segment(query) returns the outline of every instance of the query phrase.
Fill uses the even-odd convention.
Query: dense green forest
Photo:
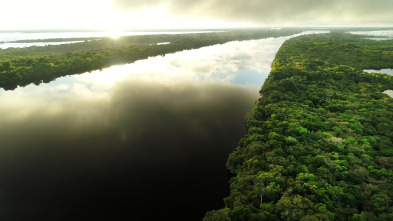
[[[393,68],[393,41],[380,41],[366,40],[364,36],[358,36],[342,33],[334,32],[327,34],[300,36],[286,41],[279,50],[273,63],[271,73],[260,91],[261,97],[249,115],[247,123],[248,132],[228,158],[227,167],[234,176],[230,179],[230,196],[224,199],[226,208],[206,213],[204,221],[215,220],[304,220],[393,220],[393,99],[382,92],[393,88],[393,77],[385,74],[368,74],[361,70],[366,69]]]
[[[269,30],[240,30],[220,32],[185,34],[177,34],[134,36],[121,37],[116,39],[107,38],[101,39],[89,38],[83,42],[70,44],[56,45],[51,45],[43,47],[14,48],[0,49],[0,87],[7,89],[12,89],[32,83],[48,82],[61,76],[83,73],[89,71],[101,69],[113,65],[131,63],[137,60],[179,51],[198,48],[218,44],[222,44],[231,41],[248,40],[293,35],[302,31],[298,29]],[[169,42],[169,44],[160,44],[158,43]],[[48,39],[42,41],[48,42]],[[80,39],[71,39],[74,40],[82,40]]]

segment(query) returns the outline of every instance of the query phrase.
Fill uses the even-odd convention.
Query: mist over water
[[[258,92],[269,72],[271,63],[277,50],[287,38],[272,38],[255,41],[235,42],[138,61],[132,64],[112,67],[101,71],[60,78],[48,84],[31,85],[11,91],[0,90],[0,217],[4,219],[18,219],[22,218],[48,220],[113,219],[124,217],[134,220],[201,220],[206,211],[223,207],[222,199],[228,195],[228,173],[225,167],[226,159],[245,132],[246,112],[250,111],[259,96]]]

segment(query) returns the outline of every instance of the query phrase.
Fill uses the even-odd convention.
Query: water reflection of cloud
[[[190,51],[185,51],[167,55],[163,57],[156,57],[138,61],[132,64],[112,67],[99,72],[97,71],[74,77],[76,80],[91,85],[90,87],[95,90],[110,90],[113,84],[117,81],[127,79],[148,79],[149,81],[170,82],[186,82],[207,81],[225,83],[237,83],[232,81],[237,75],[241,75],[243,70],[252,70],[260,73],[261,80],[256,83],[263,82],[266,76],[262,73],[269,73],[271,64],[275,53],[286,38],[270,38],[260,40],[236,42],[231,42],[221,45],[212,46]],[[253,85],[258,88],[262,85]],[[219,74],[222,78],[216,78]]]
[[[108,209],[103,202],[113,201],[118,205],[123,205],[121,199],[127,199],[126,205],[134,209],[133,216],[137,217],[145,215],[137,212],[148,207],[164,216],[168,216],[167,209],[162,208],[163,202],[172,213],[181,214],[184,209],[178,202],[187,202],[187,207],[210,208],[215,198],[222,199],[226,191],[221,188],[226,182],[225,159],[244,133],[245,113],[251,110],[257,95],[240,86],[210,82],[166,84],[144,80],[127,79],[114,84],[111,91],[106,93],[107,99],[94,98],[84,94],[88,88],[81,84],[71,86],[68,93],[60,93],[54,96],[50,94],[48,87],[32,94],[20,94],[16,101],[13,97],[2,96],[0,103],[15,101],[14,105],[7,108],[7,112],[17,115],[25,114],[24,119],[9,119],[9,115],[3,115],[0,121],[0,158],[2,179],[0,183],[3,192],[1,206],[7,210],[5,216],[19,214],[20,209],[34,204],[38,209],[31,213],[43,214],[47,208],[55,208],[57,212],[65,212],[71,216],[81,208]],[[151,205],[151,199],[165,188],[157,204]]]
[[[37,87],[32,85],[21,90],[13,91],[13,93],[7,92],[0,97],[0,102],[4,105],[0,111],[2,115],[0,131],[17,131],[21,124],[27,123],[25,129],[35,131],[46,130],[46,123],[51,122],[56,118],[55,122],[62,127],[55,130],[47,131],[48,135],[56,131],[79,131],[88,128],[95,128],[95,131],[101,131],[121,125],[128,118],[130,123],[125,126],[132,131],[140,131],[142,127],[149,131],[150,126],[157,127],[156,122],[163,122],[163,114],[172,119],[166,123],[170,125],[178,121],[187,122],[187,115],[191,113],[197,115],[201,114],[220,116],[221,113],[227,113],[234,109],[242,108],[244,112],[249,111],[243,107],[251,108],[251,106],[258,95],[254,92],[240,86],[210,82],[189,82],[191,81],[166,83],[142,79],[131,78],[112,84],[110,92],[106,91],[100,94],[87,85],[77,81],[71,85],[57,85],[53,87]],[[17,142],[26,142],[15,137],[21,134],[17,133],[6,139]],[[127,137],[122,128],[118,129],[121,138]],[[31,118],[40,124],[27,126]],[[37,142],[43,138],[37,137]]]

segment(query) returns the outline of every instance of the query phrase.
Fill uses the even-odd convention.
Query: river
[[[115,219],[123,215],[131,220],[200,220],[207,211],[224,207],[222,199],[229,194],[228,175],[225,165],[228,155],[236,147],[239,140],[245,133],[246,112],[250,111],[259,96],[258,92],[269,72],[271,63],[281,44],[291,37],[282,37],[250,41],[234,42],[152,58],[85,74],[62,77],[48,84],[30,85],[10,91],[0,90],[0,216],[4,219],[49,219],[54,220],[103,219]]]

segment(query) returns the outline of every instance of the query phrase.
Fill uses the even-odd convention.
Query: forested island
[[[77,74],[109,67],[113,65],[125,64],[150,57],[157,56],[184,50],[194,49],[217,44],[222,44],[230,41],[253,40],[271,37],[289,36],[301,32],[301,29],[285,29],[281,30],[261,29],[254,30],[233,30],[218,32],[183,34],[165,34],[153,35],[131,36],[120,37],[116,39],[110,38],[97,38],[49,39],[34,40],[40,42],[63,41],[79,41],[84,40],[83,42],[59,45],[50,45],[42,47],[34,46],[26,48],[16,48],[0,49],[0,87],[7,89],[14,89],[18,86],[24,86],[32,83],[39,84],[43,82],[49,82],[59,77],[68,75]],[[26,40],[16,42],[30,42]]]
[[[260,91],[261,97],[249,115],[247,126],[248,134],[240,140],[239,145],[230,155],[227,162],[227,167],[233,175],[230,181],[230,196],[224,199],[225,208],[208,212],[203,221],[216,220],[304,220],[393,220],[393,99],[384,94],[384,90],[393,89],[393,77],[385,74],[369,74],[362,71],[366,69],[393,68],[393,40],[379,41],[368,40],[364,37],[337,32],[327,34],[300,36],[286,41],[279,50],[273,63],[271,73]]]

